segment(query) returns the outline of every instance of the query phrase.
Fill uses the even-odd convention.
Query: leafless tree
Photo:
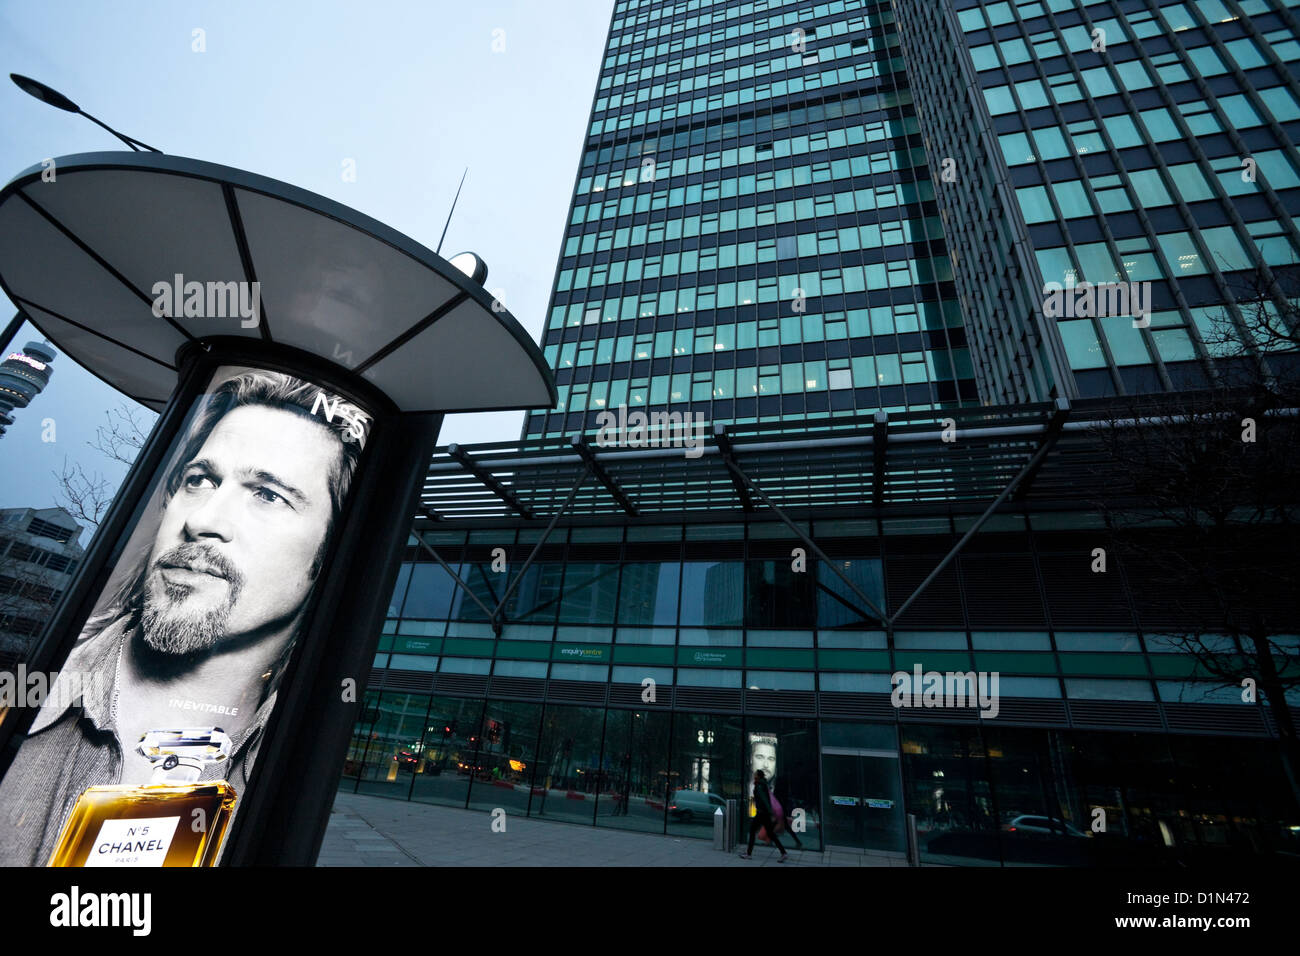
[[[52,473],[57,483],[56,504],[93,529],[97,528],[117,489],[98,471],[89,472],[79,463],[71,462],[65,457],[61,471]],[[106,424],[97,426],[95,440],[86,443],[110,461],[130,466],[147,438],[155,416],[146,410],[124,403],[105,411]]]
[[[51,473],[57,481],[56,503],[75,518],[79,522],[95,529],[115,494],[107,479],[98,472],[88,473],[79,463],[70,463],[65,455],[61,470]]]
[[[1275,268],[1266,273],[1261,269],[1235,282],[1232,290],[1237,306],[1237,318],[1226,307],[1211,317],[1211,328],[1203,333],[1207,350],[1214,355],[1235,359],[1236,374],[1223,375],[1225,383],[1261,387],[1289,400],[1295,400],[1295,391],[1300,385],[1300,374],[1296,373],[1297,352],[1300,348],[1300,263]]]
[[[108,424],[98,426],[96,441],[87,443],[109,459],[130,466],[147,438],[152,424],[151,413],[138,407],[134,408],[124,403],[104,412]]]
[[[1159,623],[1158,638],[1195,659],[1197,675],[1246,693],[1253,687],[1268,706],[1279,731],[1282,761],[1293,793],[1300,804],[1300,742],[1286,692],[1300,686],[1300,647],[1290,635],[1300,634],[1300,528],[1300,422],[1295,358],[1298,296],[1279,303],[1275,288],[1238,298],[1239,320],[1226,313],[1214,324],[1222,337],[1205,336],[1210,353],[1226,359],[1229,372],[1207,390],[1123,399],[1094,431],[1103,452],[1092,501],[1103,515],[1143,613]]]

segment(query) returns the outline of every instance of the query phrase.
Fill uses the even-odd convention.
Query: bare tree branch
[[[1099,422],[1093,432],[1103,452],[1094,465],[1092,505],[1103,515],[1121,564],[1131,580],[1145,632],[1196,661],[1189,676],[1240,691],[1249,677],[1272,712],[1281,738],[1283,764],[1296,797],[1300,802],[1300,743],[1286,693],[1300,686],[1300,648],[1292,637],[1300,624],[1295,595],[1300,593],[1300,549],[1296,526],[1300,513],[1300,397],[1300,369],[1295,351],[1300,344],[1300,273],[1256,275],[1252,288],[1237,296],[1237,319],[1225,311],[1205,338],[1218,380],[1207,390],[1119,399],[1108,421]]]
[[[130,466],[147,438],[152,422],[146,421],[146,412],[123,403],[113,409],[104,411],[108,424],[97,426],[96,441],[87,443],[111,460]]]
[[[58,484],[55,502],[77,520],[96,528],[105,511],[112,500],[114,492],[105,478],[97,472],[88,475],[80,464],[70,464],[65,456],[61,471],[52,473]]]

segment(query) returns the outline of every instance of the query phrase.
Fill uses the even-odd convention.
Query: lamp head
[[[10,79],[22,90],[32,96],[46,103],[59,109],[74,113],[80,113],[79,107],[69,99],[50,87],[33,79],[18,74],[10,73]]]
[[[452,266],[480,285],[485,282],[488,272],[487,265],[476,253],[466,251],[453,256],[449,261]]]

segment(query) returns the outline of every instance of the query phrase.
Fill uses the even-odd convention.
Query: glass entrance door
[[[826,845],[889,852],[905,852],[904,814],[902,803],[897,752],[825,747],[822,752],[822,774],[824,790],[823,818]]]

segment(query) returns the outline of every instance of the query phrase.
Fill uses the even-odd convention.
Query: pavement
[[[484,810],[463,809],[369,795],[338,792],[317,862],[318,866],[394,867],[399,866],[694,866],[698,867],[813,866],[907,866],[902,857],[838,850],[823,852],[792,850],[787,864],[778,864],[779,853],[773,848],[756,843],[753,860],[742,860],[737,852],[714,851],[711,840],[561,822],[505,813],[496,816]]]

